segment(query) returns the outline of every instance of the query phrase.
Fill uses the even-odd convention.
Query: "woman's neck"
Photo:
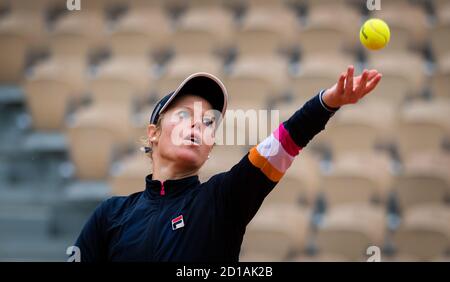
[[[162,182],[167,180],[170,179],[174,180],[196,175],[198,174],[198,170],[194,169],[195,170],[191,170],[181,169],[172,164],[161,164],[161,162],[157,161],[156,163],[154,160],[153,166],[152,179],[154,180],[158,180]]]

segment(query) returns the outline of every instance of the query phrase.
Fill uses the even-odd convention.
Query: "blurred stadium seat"
[[[406,104],[401,110],[399,114],[398,124],[396,126],[396,133],[398,149],[402,157],[406,159],[417,153],[429,152],[438,154],[443,153],[443,144],[449,137],[449,103],[448,99],[441,100],[437,99],[430,101],[416,101]]]
[[[2,30],[1,22],[0,25],[0,42],[3,42],[0,46],[0,59],[2,63],[2,67],[0,71],[0,81],[3,83],[18,83],[22,77],[24,72],[25,64],[25,59],[27,47],[26,40],[22,35],[16,33],[12,33],[6,30]]]
[[[172,91],[179,85],[180,81],[184,80],[187,76],[193,73],[202,71],[211,73],[219,77],[222,77],[223,69],[221,61],[218,57],[211,54],[200,54],[194,55],[177,55],[170,60],[167,64],[164,71],[155,83],[156,91],[159,97],[162,97],[168,94]]]
[[[227,87],[229,95],[229,109],[266,109],[270,98],[275,99],[281,96],[286,85],[287,75],[287,64],[284,59],[276,55],[268,56],[239,56],[233,66],[230,74],[225,77],[225,83]],[[272,66],[269,68],[265,67],[268,65]]]
[[[71,85],[54,77],[35,78],[26,82],[24,86],[24,91],[27,101],[27,106],[31,115],[33,128],[36,130],[41,130],[45,131],[52,130],[62,130],[65,126],[65,118],[68,111],[69,103],[71,95],[73,92]]]
[[[282,261],[288,258],[291,253],[302,250],[306,244],[309,228],[309,219],[310,211],[291,205],[270,205],[264,204],[263,206],[248,226],[246,232],[242,246],[242,252],[240,256],[240,261],[253,261],[262,258],[272,261]]]
[[[87,47],[89,48],[96,49],[105,47],[106,41],[106,18],[104,12],[102,1],[90,1],[84,4],[84,9],[76,13],[70,13],[66,12],[57,18],[53,25],[50,35],[50,41],[52,45],[52,49],[57,52],[70,52],[79,48],[82,50]],[[68,51],[67,48],[71,48]]]
[[[431,33],[430,37],[432,50],[433,50],[434,54],[438,61],[444,56],[448,56],[450,48],[450,35],[449,37],[450,31],[450,22],[446,22],[439,24],[431,29]]]
[[[367,64],[367,69],[376,69],[382,72],[383,76],[383,82],[377,88],[372,95],[368,97],[369,101],[374,100],[382,100],[400,105],[406,98],[413,96],[419,96],[423,91],[425,80],[425,62],[419,54],[407,51],[405,52],[394,52],[383,54],[374,53],[370,54]]]
[[[80,114],[75,122],[69,126],[67,130],[69,154],[75,166],[75,171],[76,177],[82,180],[98,180],[105,179],[109,172],[112,161],[122,138],[117,133],[122,128],[117,128],[116,121],[109,118],[111,117],[109,109],[100,107],[93,111],[87,111]],[[119,119],[124,119],[119,113],[115,113],[115,117]],[[92,140],[96,140],[95,145],[92,144]]]
[[[122,57],[115,57],[98,66],[97,72],[95,76],[91,77],[90,81],[90,88],[94,102],[103,103],[107,103],[113,99],[119,99],[123,98],[123,102],[128,105],[134,102],[148,100],[153,89],[154,85],[154,78],[151,71],[152,63],[144,58],[136,57],[130,57],[126,58]],[[114,83],[121,83],[115,86]]]
[[[354,23],[360,21],[360,16],[357,11],[344,4],[335,1],[329,2],[325,5],[316,4],[311,0],[306,24],[304,29],[300,35],[302,54],[311,54],[309,53],[323,54],[329,52],[337,52],[345,50],[355,50],[359,39],[354,35],[358,33],[359,26]]]
[[[450,182],[449,178],[450,164],[450,159],[448,155],[436,154],[418,154],[408,159],[404,164],[403,172],[394,178],[393,188],[398,199],[400,209],[406,211],[419,205],[428,204],[434,204],[437,206],[443,206],[450,198]]]
[[[373,153],[377,146],[388,144],[394,140],[394,126],[397,116],[396,107],[391,103],[380,101],[367,101],[363,100],[358,107],[344,107],[338,111],[327,129],[318,139],[329,144],[334,151],[333,153],[337,155],[340,153],[347,153],[354,148],[354,152],[363,153]],[[367,132],[368,134],[363,136],[353,137],[354,133],[348,132],[352,128],[359,129]],[[349,142],[349,140],[356,140],[357,138],[358,142]],[[342,128],[344,132],[338,132]],[[349,147],[350,143],[354,147]]]
[[[310,24],[302,31],[300,40],[301,46],[302,54],[312,54],[310,53],[320,54],[326,52],[336,52],[343,51],[344,47],[345,39],[344,37],[345,35],[343,31],[334,26],[315,24]]]
[[[431,79],[430,87],[431,92],[434,97],[441,97],[450,98],[450,91],[447,90],[450,89],[450,52],[446,57],[442,57],[438,62],[436,70]]]
[[[450,3],[449,5],[448,1],[442,0],[435,0],[434,3],[434,9],[436,12],[437,19],[439,23],[445,23],[450,22]]]
[[[355,153],[348,153],[347,155],[338,157],[333,163],[331,171],[322,175],[320,183],[321,190],[324,196],[327,208],[332,208],[338,206],[352,204],[370,204],[375,202],[382,203],[386,202],[388,192],[392,179],[389,169],[389,159],[383,155]]]
[[[294,13],[283,6],[267,7],[263,6],[252,7],[248,10],[242,21],[241,25],[236,32],[236,44],[239,53],[245,55],[252,55],[261,54],[265,55],[275,53],[281,51],[286,51],[291,50],[295,47],[296,35],[298,32],[298,24]]]
[[[113,54],[117,56],[139,56],[143,58],[147,57],[162,50],[169,48],[172,37],[172,28],[168,17],[165,11],[162,7],[157,6],[146,9],[131,8],[121,17],[117,21],[111,33],[110,39],[110,43]]]
[[[450,219],[449,208],[441,206],[421,206],[408,211],[405,215],[400,229],[395,232],[394,237],[394,241],[396,252],[403,254],[407,254],[415,257],[419,260],[442,260],[445,256],[450,246],[450,232],[448,223]]]
[[[425,10],[422,5],[412,2],[414,1],[402,0],[396,0],[394,1],[385,1],[381,10],[374,11],[371,16],[382,19],[388,22],[391,28],[392,36],[391,35],[392,45],[390,43],[388,49],[402,49],[405,47],[422,48],[425,44],[428,26],[427,15]],[[408,36],[406,38],[404,32],[407,32]]]
[[[127,196],[133,193],[138,192],[145,190],[145,181],[144,177],[148,174],[150,174],[152,168],[150,159],[146,155],[139,151],[122,159],[118,167],[112,174],[109,179],[111,187],[111,191],[113,195]]]
[[[335,208],[328,212],[318,230],[316,241],[318,253],[341,256],[351,261],[366,261],[366,251],[369,246],[377,246],[382,247],[384,243],[385,231],[385,224],[386,216],[384,210],[380,208],[363,205],[349,205]]]
[[[336,81],[343,69],[345,70],[348,66],[354,63],[354,60],[350,57],[343,54],[336,53],[332,54],[321,54],[305,55],[302,59],[299,66],[299,72],[291,75],[289,79],[290,90],[294,98],[300,101],[305,101],[311,97],[311,93],[317,93],[323,89],[324,85],[333,85]],[[327,65],[323,63],[327,61]]]
[[[177,54],[204,54],[216,52],[223,53],[227,51],[232,46],[231,37],[234,26],[232,15],[227,9],[214,5],[215,6],[204,5],[206,6],[193,7],[187,10],[178,21],[176,29],[174,33],[173,46]]]
[[[1,33],[11,33],[23,37],[30,48],[41,48],[48,44],[46,44],[47,35],[45,25],[45,11],[47,7],[46,2],[50,3],[50,1],[41,0],[33,1],[19,0],[17,1],[4,1],[7,7],[9,7],[6,12],[0,19],[0,29]]]

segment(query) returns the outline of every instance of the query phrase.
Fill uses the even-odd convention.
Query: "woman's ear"
[[[155,124],[149,124],[147,128],[147,134],[149,142],[153,142],[157,141],[158,135],[158,130]]]

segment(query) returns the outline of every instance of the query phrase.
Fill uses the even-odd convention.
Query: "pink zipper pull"
[[[161,186],[160,195],[162,196],[166,195],[165,194],[164,182],[161,182]]]

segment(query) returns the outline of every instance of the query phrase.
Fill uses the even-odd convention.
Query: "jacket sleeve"
[[[81,262],[92,262],[107,261],[107,245],[105,232],[106,228],[105,208],[108,202],[109,201],[103,201],[95,210],[86,223],[83,228],[75,244],[80,250]]]
[[[314,136],[324,129],[327,122],[338,108],[330,108],[323,102],[322,97],[324,90],[308,101],[286,121],[282,122],[274,132],[260,143],[252,148],[241,160],[228,171],[212,177],[209,181],[218,181],[214,183],[217,201],[226,211],[241,227],[245,227],[256,213],[265,198],[280,180],[295,158]]]

